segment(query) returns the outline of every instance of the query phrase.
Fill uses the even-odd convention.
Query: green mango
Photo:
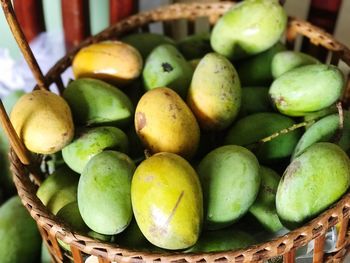
[[[193,72],[193,68],[190,64],[174,46],[168,44],[164,44],[155,48],[148,57],[145,63],[143,74],[143,78],[145,89],[149,90],[160,87],[167,87],[172,89],[177,92],[180,96],[184,98],[186,97],[188,88],[190,84]]]
[[[85,128],[79,131],[75,138],[72,142],[62,149],[62,155],[64,160],[69,167],[74,171],[80,174],[88,162],[92,157],[106,149],[114,150],[126,153],[128,152],[128,139],[125,133],[121,130],[115,127],[102,126],[104,127]]]
[[[281,134],[275,138],[265,143],[260,143],[260,140],[289,127],[293,126],[295,123],[291,118],[275,113],[268,113],[258,113],[247,116],[237,121],[229,130],[225,139],[225,144],[231,144],[245,146],[252,150],[257,156],[260,162],[267,163],[278,161],[291,155],[301,135],[301,131],[298,129],[285,134]]]
[[[280,176],[273,170],[267,167],[261,166],[260,165],[261,183],[260,189],[256,199],[252,206],[249,208],[249,212],[260,222],[265,229],[269,231],[274,233],[282,229],[283,227],[277,215],[275,202],[277,189],[280,180]]]
[[[189,90],[187,100],[189,106],[195,115],[201,127],[206,130],[222,130],[228,127],[234,120],[238,114],[241,103],[241,87],[238,75],[232,64],[222,55],[214,53],[209,53],[202,59],[195,70]]]
[[[9,143],[8,138],[3,129],[0,125],[0,166],[2,170],[0,176],[0,185],[3,186],[3,196],[8,197],[12,196],[16,194],[16,189],[14,185],[11,172],[9,168],[10,166],[9,159],[8,161]],[[25,94],[23,90],[17,90],[10,93],[2,99],[3,104],[6,111],[8,115],[9,115],[13,107],[20,97]]]
[[[91,230],[91,231],[88,232],[87,235],[92,238],[98,240],[106,242],[111,242],[113,237],[114,236],[108,235],[104,235]]]
[[[273,46],[281,37],[287,25],[287,14],[277,0],[246,0],[241,3],[236,5],[222,16],[215,25],[212,31],[211,38],[211,44],[214,51],[231,59],[239,59],[263,52]]]
[[[55,215],[59,212],[58,211],[67,205],[73,202],[77,202],[77,185],[75,182],[75,184],[68,186],[65,187],[59,190],[52,196],[47,204],[47,209]]]
[[[241,61],[237,62],[237,71],[242,85],[247,86],[251,86],[270,85],[273,79],[272,70],[272,62],[275,55],[284,50],[286,50],[286,48],[281,42],[277,42],[274,46],[263,52],[254,56]]]
[[[226,251],[231,250],[231,251],[245,248],[256,243],[256,241],[253,236],[249,234],[239,230],[233,229],[221,229],[223,230],[209,231],[203,232],[198,241],[195,245],[185,252],[197,253],[204,252],[213,252]]]
[[[133,219],[127,228],[121,233],[116,236],[116,243],[121,246],[129,248],[138,249],[146,249],[151,247],[152,246],[145,237],[142,233],[136,222],[137,221]]]
[[[130,158],[126,155],[122,153],[114,151],[103,151],[92,158],[85,167],[80,177],[78,188],[78,202],[79,210],[84,221],[90,229],[98,233],[106,235],[114,235],[124,230],[129,224],[132,218],[131,196],[131,179],[135,166]]]
[[[142,56],[143,60],[147,60],[146,59],[153,49],[160,45],[164,44],[168,44],[175,45],[175,44],[174,40],[168,37],[161,34],[151,33],[137,33],[135,34],[131,34],[121,38],[121,41],[126,43],[132,46],[138,50]]]
[[[197,171],[202,185],[204,201],[205,221],[205,228],[210,229],[218,229],[223,228],[234,223],[245,214],[253,203],[258,193],[261,179],[259,172],[259,163],[255,156],[248,150],[240,146],[232,145],[217,148],[204,157],[198,166]]]
[[[243,88],[242,89],[242,101],[240,111],[240,116],[250,115],[251,114],[261,112],[267,112],[272,111],[271,103],[270,102],[268,93],[269,89],[264,87],[245,87]]]
[[[320,64],[319,60],[307,54],[301,52],[293,51],[287,50],[289,51],[283,51],[278,53],[273,57],[271,65],[272,75],[275,79],[277,78],[286,72],[298,67],[311,64]]]
[[[321,119],[309,127],[307,131],[303,134],[295,148],[291,158],[293,159],[298,156],[302,153],[309,147],[315,143],[320,142],[332,142],[337,144],[345,151],[350,149],[350,111],[344,111],[344,125],[343,129],[340,134],[339,128],[340,120],[338,114],[333,114],[325,117]]]
[[[282,113],[289,116],[303,116],[308,113],[321,110],[330,106],[338,100],[342,94],[344,87],[344,79],[340,70],[336,67],[332,65],[318,64],[307,65],[290,70],[275,80],[270,87],[269,94],[276,108]]]
[[[74,122],[78,124],[91,126],[96,125],[109,125],[124,126],[132,121],[134,112],[134,108],[129,98],[119,89],[103,81],[89,78],[81,78],[70,82],[62,95],[69,105],[72,111]]]
[[[278,215],[283,225],[290,229],[301,225],[318,215],[339,199],[347,190],[350,184],[350,160],[346,153],[338,146],[334,144],[325,142],[321,142],[311,146],[303,153],[292,161],[284,173],[278,186],[276,198],[276,206]]]
[[[63,189],[69,187],[73,185],[76,186],[78,183],[79,179],[79,175],[74,172],[71,170],[65,165],[54,171],[48,178],[47,177],[44,181],[40,186],[37,191],[36,195],[41,201],[44,205],[47,205],[52,197],[58,192]]]
[[[212,49],[210,43],[210,33],[206,32],[202,33],[188,36],[178,42],[177,45],[178,50],[180,51],[187,60],[198,59],[196,58],[201,58],[208,53],[212,52]]]
[[[35,222],[22,204],[20,199],[18,196],[14,196],[0,207],[0,258],[2,263],[37,263],[40,257],[41,245],[41,238]]]

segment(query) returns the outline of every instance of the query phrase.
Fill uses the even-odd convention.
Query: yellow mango
[[[163,87],[150,90],[142,96],[137,106],[135,116],[135,128],[138,135],[141,140],[151,152],[155,153],[160,152],[169,152],[178,154],[186,158],[192,157],[196,152],[198,145],[200,136],[200,132],[198,124],[193,114],[186,104],[176,92],[168,88]]]
[[[105,42],[95,43],[83,48],[78,52],[74,58],[72,65],[73,71],[76,78],[87,77],[96,78],[122,85],[130,82],[138,77],[142,70],[143,62],[140,53],[132,46],[122,42],[116,41],[103,41]]]
[[[41,154],[51,154],[60,150],[72,140],[74,133],[74,129],[71,111],[66,101],[61,97],[51,92],[43,90],[36,90],[22,96],[14,106],[10,116],[10,118],[15,130],[24,143],[27,149],[33,152]]]

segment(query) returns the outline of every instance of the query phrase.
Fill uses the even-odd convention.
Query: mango
[[[231,59],[238,59],[250,56],[264,51],[273,46],[281,37],[286,27],[287,21],[287,14],[277,0],[248,0],[236,5],[220,18],[213,28],[211,36],[211,44],[214,51]]]
[[[160,87],[167,87],[172,89],[177,92],[180,96],[184,98],[186,97],[188,88],[190,84],[193,72],[192,66],[189,63],[177,49],[172,45],[167,44],[163,44],[155,48],[150,54],[147,59],[142,73],[144,85],[146,90],[149,90]]]
[[[129,98],[119,89],[103,81],[89,78],[82,78],[70,82],[64,91],[63,96],[71,107],[75,123],[81,125],[93,126],[94,125],[109,125],[124,126],[128,124],[133,116],[134,110],[133,106]]]
[[[338,114],[332,114],[323,118],[319,120],[308,128],[306,132],[303,134],[295,148],[293,153],[292,158],[293,159],[298,156],[302,153],[309,147],[315,143],[320,142],[332,142],[339,145],[346,152],[350,147],[350,111],[344,111],[344,126],[342,131],[339,131],[340,119]]]
[[[138,135],[148,149],[154,153],[159,152],[169,152],[178,154],[186,158],[191,158],[195,153],[198,146],[200,135],[199,127],[193,114],[183,100],[172,90],[168,88],[157,88],[146,93],[140,100],[137,106],[135,116],[135,128]]]
[[[67,186],[59,190],[52,196],[47,204],[47,208],[52,214],[56,215],[60,209],[73,202],[77,202],[77,185],[76,183],[69,186]]]
[[[89,228],[98,233],[106,235],[112,235],[117,234],[124,230],[129,224],[132,218],[132,212],[130,195],[131,179],[135,166],[130,158],[126,155],[122,153],[114,151],[103,151],[92,158],[88,163],[81,174],[78,186],[78,204],[80,213],[84,221]]]
[[[164,35],[155,33],[134,33],[136,34],[131,34],[126,36],[121,39],[121,41],[126,43],[132,46],[138,50],[142,57],[145,62],[146,59],[153,49],[160,45],[164,44],[168,44],[175,45],[175,44],[174,40]]]
[[[132,206],[136,221],[141,231],[148,241],[161,248],[174,250],[187,248],[193,246],[197,241],[201,230],[203,215],[202,191],[198,177],[194,170],[186,160],[176,154],[163,152],[155,154],[141,163],[137,168],[132,179],[131,192]]]
[[[129,248],[141,250],[149,248],[152,246],[144,236],[142,233],[135,220],[133,219],[127,228],[121,233],[116,236],[116,243],[121,246]]]
[[[88,162],[92,157],[106,149],[114,150],[126,153],[128,152],[128,139],[125,133],[121,130],[115,127],[104,126],[104,127],[87,128],[80,130],[75,139],[68,145],[62,149],[62,155],[64,160],[69,167],[74,171],[80,174]]]
[[[282,113],[289,116],[303,116],[308,113],[321,110],[328,107],[337,101],[342,94],[344,86],[344,80],[341,71],[336,67],[332,65],[318,64],[308,65],[296,68],[287,72],[275,80],[270,87],[269,94],[276,108]]]
[[[35,222],[22,204],[18,196],[14,196],[0,207],[0,258],[2,263],[36,263],[40,257],[41,245],[41,238]]]
[[[291,155],[302,133],[298,129],[285,134],[281,134],[273,139],[265,143],[260,143],[260,140],[289,127],[293,126],[296,123],[291,118],[275,113],[265,113],[258,113],[247,116],[237,121],[229,130],[225,139],[225,144],[231,144],[245,146],[252,150],[257,156],[262,163],[269,163],[278,161]]]
[[[205,226],[208,229],[219,229],[231,225],[245,214],[253,203],[258,193],[261,179],[259,172],[259,164],[254,154],[244,147],[233,145],[219,147],[207,154],[199,164],[197,170],[201,183],[203,191],[205,216],[204,214]]]
[[[222,130],[228,127],[233,122],[237,115],[241,104],[241,88],[239,79],[236,71],[232,64],[224,57],[215,53],[209,53],[199,63],[194,73],[189,91],[187,100],[189,106],[195,115],[201,127],[207,130]]]
[[[120,85],[126,84],[139,77],[142,71],[143,63],[140,53],[132,46],[119,41],[103,41],[103,42],[91,44],[79,50],[75,56],[72,63],[72,67],[75,78],[94,78],[112,82],[113,84]]]
[[[47,178],[43,182],[38,189],[36,194],[37,196],[45,206],[46,206],[54,194],[56,194],[59,190],[63,189],[72,185],[77,185],[79,180],[79,175],[74,172],[70,170],[66,165],[61,167],[54,172]]]
[[[10,117],[10,119],[15,130],[18,135],[22,140],[27,149],[35,153],[44,154],[51,154],[60,150],[70,142],[74,135],[74,128],[71,111],[66,101],[61,97],[51,92],[44,90],[35,90],[22,96],[13,107]]]
[[[276,210],[276,204],[275,206],[277,188],[280,180],[280,176],[273,170],[267,167],[261,166],[260,167],[261,183],[259,192],[257,197],[253,205],[249,208],[249,212],[260,222],[265,229],[273,233],[274,233],[282,229],[283,227],[278,217]]]
[[[338,146],[334,144],[325,142],[321,142],[311,146],[303,153],[292,161],[284,173],[278,186],[276,198],[276,206],[278,215],[283,225],[290,229],[298,226],[315,217],[334,203],[346,192],[350,184],[350,160],[346,153]]]
[[[201,58],[207,54],[208,53],[212,52],[212,49],[210,43],[210,34],[207,32],[202,32],[204,33],[200,33],[188,36],[181,40],[176,45],[178,49],[183,55],[187,60],[193,60],[191,59]]]
[[[271,103],[270,102],[268,93],[269,89],[264,87],[245,87],[243,88],[242,89],[242,99],[240,111],[240,116],[250,115],[250,114],[262,112],[267,112],[272,111]]]
[[[247,86],[251,86],[270,85],[273,79],[272,70],[272,62],[276,54],[280,54],[280,52],[286,49],[286,48],[281,42],[277,42],[274,46],[263,52],[254,56],[241,61],[237,62],[237,71],[242,85]]]
[[[0,185],[3,186],[3,196],[8,197],[12,196],[16,194],[16,189],[14,185],[11,172],[9,168],[10,164],[8,159],[9,147],[9,141],[1,125],[0,130],[0,166],[2,170],[0,174]],[[6,111],[9,116],[10,113],[14,105],[22,95],[26,94],[21,90],[17,90],[13,91],[4,97],[2,99],[3,104]]]
[[[307,54],[300,52],[295,51],[291,51],[287,50],[289,51],[283,51],[278,53],[274,56],[272,60],[271,65],[272,74],[275,79],[277,78],[286,72],[298,67],[311,64],[320,64],[319,60]]]
[[[66,224],[70,227],[71,227],[71,230],[76,231],[82,233],[91,231],[89,229],[83,220],[80,214],[77,202],[71,202],[60,209],[56,215],[59,218]]]
[[[224,230],[208,231],[204,232],[200,237],[197,243],[192,247],[185,252],[197,253],[204,252],[213,252],[226,251],[231,250],[231,251],[245,248],[256,243],[256,241],[253,236],[245,232],[239,230],[233,229],[222,229]]]

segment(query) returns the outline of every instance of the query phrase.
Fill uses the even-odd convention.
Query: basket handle
[[[35,78],[39,88],[43,90],[47,90],[44,76],[31,50],[22,30],[19,24],[17,19],[12,5],[11,0],[0,0],[6,19],[14,37],[27,63]]]

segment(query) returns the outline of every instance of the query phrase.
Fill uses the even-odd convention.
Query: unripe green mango
[[[40,257],[41,245],[41,238],[35,222],[22,204],[18,196],[14,196],[0,207],[0,255],[1,263],[37,263]]]
[[[124,126],[131,122],[134,112],[134,108],[129,98],[119,89],[103,81],[89,78],[80,78],[69,83],[63,94],[64,99],[67,101],[72,111],[74,122],[78,124],[91,126],[96,125],[109,125]]]
[[[154,245],[148,242],[148,241],[142,233],[135,220],[133,219],[127,228],[121,233],[116,236],[116,243],[124,247],[136,249],[140,250],[149,248]]]
[[[193,72],[193,68],[190,64],[183,56],[174,46],[168,44],[164,44],[155,48],[148,57],[145,63],[143,74],[143,78],[145,89],[149,90],[160,87],[167,87],[172,89],[178,93],[182,98],[186,97],[188,88],[190,84]]]
[[[198,59],[196,58],[201,58],[205,55],[210,52],[212,52],[212,49],[210,43],[210,33],[206,32],[202,33],[188,36],[177,43],[177,47],[178,49],[183,55],[187,60]]]
[[[55,215],[57,214],[60,209],[69,204],[77,201],[77,184],[72,184],[74,185],[67,186],[57,191],[50,199],[47,205],[47,209]]]
[[[261,166],[260,165],[261,182],[260,189],[257,197],[253,205],[249,208],[249,212],[261,223],[263,227],[269,231],[274,233],[282,229],[283,227],[277,215],[275,202],[277,189],[280,180],[280,176],[273,170],[267,167]]]
[[[336,67],[332,65],[318,64],[306,65],[289,71],[277,78],[272,84],[269,91],[270,96],[276,108],[282,113],[289,116],[303,116],[308,113],[321,110],[328,107],[337,101],[342,94],[344,86],[344,80],[341,71]]]
[[[287,157],[291,155],[302,133],[298,129],[285,134],[281,134],[275,138],[265,143],[259,143],[261,139],[265,138],[275,133],[294,125],[295,123],[291,118],[275,113],[268,113],[258,113],[250,115],[239,120],[230,128],[225,139],[225,144],[234,144],[247,147],[257,154],[258,160],[264,163],[270,163]]]
[[[219,19],[213,29],[211,36],[211,43],[213,50],[231,59],[237,59],[253,55],[264,51],[273,46],[279,39],[286,28],[287,20],[287,14],[277,0],[248,0],[236,5]]]
[[[286,48],[281,42],[277,42],[277,43],[267,50],[261,53],[254,56],[241,61],[237,62],[237,71],[242,85],[248,86],[270,85],[273,79],[272,72],[272,61],[275,55],[280,52],[286,49]]]
[[[106,235],[114,235],[124,230],[128,225],[132,218],[132,212],[130,195],[131,179],[135,166],[130,158],[126,155],[122,153],[114,151],[103,151],[92,158],[88,163],[81,174],[78,186],[78,202],[79,210],[84,221],[88,227],[98,233]]]
[[[119,151],[124,153],[128,153],[128,139],[125,133],[121,130],[115,127],[102,126],[104,127],[85,128],[81,130],[76,136],[76,138],[68,145],[62,149],[62,155],[64,160],[69,167],[77,173],[81,173],[88,162],[92,157],[106,149]]]
[[[293,51],[287,50],[289,51],[283,51],[276,54],[273,58],[271,63],[272,77],[277,78],[286,72],[298,67],[311,64],[320,64],[319,60],[307,54],[301,52]]]
[[[154,155],[142,162],[135,171],[132,181],[131,191],[132,205],[136,221],[144,236],[153,244],[161,248],[174,250],[187,248],[194,245],[198,239],[201,230],[203,217],[203,211],[202,192],[199,180],[197,174],[188,162],[177,154],[162,152]]]
[[[198,174],[202,185],[204,201],[205,221],[205,227],[208,229],[220,229],[232,224],[245,214],[253,203],[258,193],[261,179],[259,172],[259,164],[254,154],[245,148],[234,145],[220,147],[212,151],[207,155],[203,159],[198,166]]]
[[[199,63],[194,73],[188,94],[187,100],[189,106],[195,115],[201,127],[206,130],[222,130],[228,127],[235,119],[239,111],[241,103],[241,87],[238,75],[234,67],[225,57],[215,53],[209,53]]]
[[[316,143],[310,147],[290,164],[283,175],[277,190],[276,201],[276,206],[279,217],[284,226],[291,228],[297,227],[316,216],[326,209],[340,198],[347,190],[350,184],[350,162],[349,158],[343,150],[337,145],[330,143]]]
[[[200,237],[197,243],[193,247],[185,252],[215,252],[231,250],[236,250],[245,248],[256,243],[256,241],[253,236],[249,234],[239,230],[233,229],[222,229],[224,230],[208,231],[204,232]]]
[[[272,111],[271,103],[270,102],[268,93],[269,89],[264,87],[245,87],[243,88],[242,89],[242,101],[240,111],[240,116],[250,115],[251,114],[261,112],[267,112]]]
[[[293,152],[292,159],[298,156],[302,153],[309,147],[315,143],[320,142],[332,142],[339,145],[346,152],[350,147],[350,111],[344,111],[344,118],[343,129],[340,133],[339,129],[340,119],[338,114],[333,114],[325,117],[321,119],[309,127],[300,139]]]
[[[175,45],[175,44],[174,40],[168,37],[161,34],[153,33],[138,33],[134,34],[128,35],[122,38],[121,41],[126,43],[132,46],[138,50],[142,56],[144,62],[153,49],[160,45],[165,44],[170,44]]]
[[[74,172],[65,165],[54,171],[48,178],[47,177],[38,189],[37,193],[36,193],[38,198],[39,198],[44,205],[47,205],[52,197],[59,191],[72,185],[77,186],[79,179],[79,175]]]

